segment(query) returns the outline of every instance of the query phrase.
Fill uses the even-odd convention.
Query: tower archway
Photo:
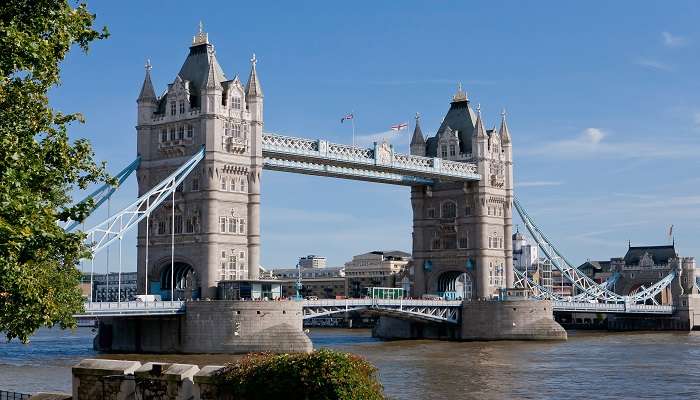
[[[199,299],[201,295],[200,279],[196,271],[190,264],[183,262],[175,262],[174,266],[170,264],[164,264],[161,269],[160,279],[161,289],[161,297],[165,300],[169,300],[171,295],[171,271],[174,271],[174,292],[174,296],[173,300],[190,300]]]
[[[437,282],[437,290],[439,294],[447,299],[452,300],[456,299],[471,300],[473,291],[473,282],[471,277],[467,272],[453,271],[446,271],[439,275]]]

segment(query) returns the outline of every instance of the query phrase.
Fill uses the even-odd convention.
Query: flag
[[[407,128],[409,124],[405,123],[398,123],[400,124],[393,125],[391,126],[391,130],[394,131],[400,131]]]
[[[340,122],[343,123],[345,119],[346,120],[350,120],[354,118],[354,117],[353,113],[350,113],[342,117]]]
[[[672,224],[669,229],[669,237],[673,237],[673,224]]]

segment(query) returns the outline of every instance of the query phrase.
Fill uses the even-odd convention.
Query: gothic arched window
[[[452,201],[446,201],[442,204],[441,211],[441,217],[444,218],[456,218],[456,203]]]

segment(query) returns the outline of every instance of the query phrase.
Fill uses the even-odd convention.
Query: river
[[[316,329],[309,333],[316,347],[327,347],[363,355],[377,366],[387,395],[392,399],[623,399],[633,398],[648,399],[700,398],[700,333],[639,333],[569,332],[569,340],[565,342],[446,342],[422,340],[385,342],[371,338],[368,330]],[[70,391],[70,368],[81,359],[99,357],[151,361],[157,360],[199,364],[221,364],[236,357],[217,355],[101,355],[91,349],[93,334],[89,328],[80,328],[72,332],[46,329],[39,331],[27,346],[14,342],[0,344],[0,389],[22,392],[51,391]]]

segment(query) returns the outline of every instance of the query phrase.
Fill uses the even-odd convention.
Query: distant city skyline
[[[83,112],[88,122],[71,130],[72,137],[87,137],[94,145],[98,160],[105,160],[114,174],[135,157],[136,98],[143,78],[145,61],[150,58],[157,94],[174,80],[201,19],[227,77],[246,76],[252,52],[257,53],[259,76],[265,96],[265,131],[351,144],[352,128],[339,120],[352,111],[359,145],[386,138],[401,152],[407,152],[415,114],[419,111],[424,134],[433,136],[460,81],[474,104],[479,103],[489,128],[498,122],[500,110],[505,107],[514,144],[516,194],[540,226],[575,264],[624,255],[629,239],[633,245],[667,244],[669,227],[672,223],[680,255],[699,256],[700,193],[698,171],[700,146],[700,83],[695,74],[699,66],[700,29],[695,25],[700,5],[688,1],[665,4],[649,2],[631,14],[628,2],[572,4],[541,2],[530,5],[506,2],[467,5],[455,4],[440,10],[428,3],[375,4],[363,1],[339,13],[336,6],[319,2],[278,5],[273,9],[261,4],[217,5],[216,12],[193,13],[188,6],[90,4],[99,25],[106,24],[113,36],[93,45],[88,57],[74,50],[63,65],[63,84],[52,92],[52,103],[63,112]],[[262,266],[294,266],[299,257],[313,253],[327,257],[329,266],[341,266],[354,255],[374,250],[411,250],[412,215],[409,188],[264,171],[262,195]],[[133,177],[112,201],[113,210],[136,199]],[[135,270],[134,236],[127,240],[125,269]],[[391,125],[409,122],[409,128],[392,134]],[[112,251],[112,266],[116,266],[116,251]]]

